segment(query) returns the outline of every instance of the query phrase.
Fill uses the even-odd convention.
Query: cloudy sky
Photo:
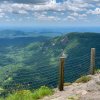
[[[41,26],[99,26],[100,24],[100,0],[0,0],[0,25],[5,26]]]

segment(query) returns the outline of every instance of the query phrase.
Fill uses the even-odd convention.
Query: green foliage
[[[96,73],[100,73],[100,69],[98,69],[94,72]]]
[[[33,99],[32,94],[32,92],[28,90],[21,90],[23,91],[19,91],[13,94],[9,95],[6,99],[7,100],[32,100]]]
[[[0,100],[4,100],[4,98],[0,98]]]
[[[82,77],[76,80],[75,82],[78,83],[85,83],[91,80],[91,77],[89,76],[82,76]]]
[[[35,90],[33,94],[33,98],[36,100],[48,95],[52,95],[53,94],[53,90],[47,87],[43,86],[39,89]]]
[[[65,85],[63,86],[69,86],[73,84],[69,82],[68,82],[63,84]]]
[[[78,46],[79,44],[78,39],[76,39],[72,41],[67,45],[66,49],[67,51]]]
[[[29,91],[31,90],[21,90],[9,95],[9,96],[4,99],[7,100],[37,100],[43,98],[45,96],[52,95],[53,94],[53,90],[45,86],[42,86],[42,87],[36,90],[34,90],[34,92]],[[2,100],[1,98],[0,100]]]

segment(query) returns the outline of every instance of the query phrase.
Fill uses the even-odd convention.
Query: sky
[[[42,27],[59,26],[63,27],[64,26],[100,26],[100,0],[0,0],[0,26],[5,26],[3,27],[10,26],[25,26]]]

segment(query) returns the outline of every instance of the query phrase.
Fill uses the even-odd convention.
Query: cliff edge
[[[61,92],[56,89],[54,95],[51,95],[53,96],[43,98],[42,100],[100,100],[100,72],[98,73],[97,73],[94,75],[89,75],[90,78],[91,76],[91,80],[85,83],[72,83],[72,85],[66,86],[64,87],[64,91]]]

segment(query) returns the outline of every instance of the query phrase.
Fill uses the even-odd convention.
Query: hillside
[[[100,34],[96,33],[70,33],[62,36],[58,36],[53,38],[43,37],[32,38],[26,37],[28,38],[23,37],[19,38],[15,38],[11,39],[5,38],[4,41],[1,39],[0,50],[0,76],[0,87],[4,89],[4,93],[9,91],[12,92],[12,90],[30,89],[31,90],[35,88],[37,88],[44,85],[52,87],[57,87],[58,83],[58,80],[59,58],[63,50],[67,55],[67,59],[65,61],[65,82],[72,82],[74,81],[81,76],[89,73],[90,59],[90,49],[95,46],[98,58],[96,63],[96,67],[99,68],[100,64],[99,63],[99,58],[100,45],[99,47],[100,41]]]
[[[61,92],[57,90],[54,91],[56,91],[55,94],[49,97],[46,97],[41,100],[100,100],[100,72],[99,74],[91,75],[88,76],[92,78],[91,79],[89,82],[85,83],[73,83],[73,84],[69,86],[65,86],[64,89],[65,90]]]

